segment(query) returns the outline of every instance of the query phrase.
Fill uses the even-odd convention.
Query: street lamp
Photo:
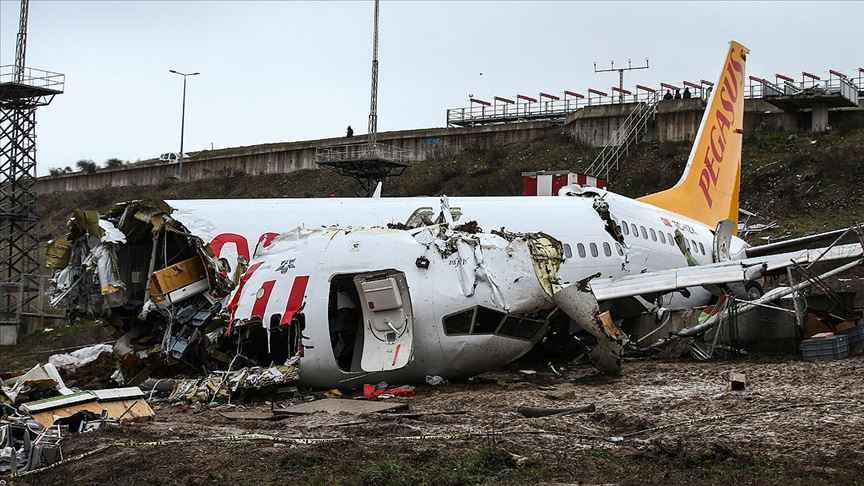
[[[186,77],[199,75],[199,72],[189,73],[184,73],[173,70],[168,71],[172,73],[183,76],[183,99],[182,104],[181,127],[180,153],[178,157],[178,179],[182,179],[183,172],[184,146],[185,113],[186,85]]]

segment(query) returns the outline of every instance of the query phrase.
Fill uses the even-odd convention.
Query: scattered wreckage
[[[734,311],[738,315],[788,295],[795,295],[808,285],[862,263],[862,244],[836,241],[830,246],[810,250],[815,237],[740,249],[732,255],[734,222],[722,221],[714,231],[713,263],[695,257],[697,246],[676,229],[673,243],[688,266],[621,274],[593,273],[570,283],[559,276],[565,264],[571,276],[580,262],[560,240],[541,232],[483,231],[474,221],[457,226],[448,198],[442,197],[439,215],[416,220],[408,225],[303,228],[262,238],[248,261],[242,255],[233,263],[217,256],[205,241],[172,216],[173,209],[161,201],[120,203],[104,218],[92,211],[76,210],[69,222],[69,235],[50,244],[48,264],[56,269],[50,293],[54,305],[66,308],[71,317],[101,318],[121,334],[112,348],[119,364],[114,380],[123,385],[137,385],[149,377],[174,377],[179,371],[199,376],[215,371],[278,365],[294,359],[304,386],[353,388],[385,378],[392,382],[423,382],[427,374],[460,379],[503,366],[529,351],[546,333],[552,321],[567,321],[570,331],[587,333],[591,360],[603,373],[619,374],[624,350],[635,344],[620,326],[626,316],[652,311],[662,315],[678,293],[686,300],[697,290],[716,299],[737,298],[733,306],[714,306],[715,312],[699,325],[672,331],[653,347],[702,335]],[[622,254],[622,270],[638,252],[624,238],[626,224],[613,217],[605,194],[579,190],[578,198],[590,197],[594,217]],[[851,261],[819,276],[813,274],[763,295],[758,283],[765,277],[832,260]],[[857,229],[849,229],[842,236],[855,236]]]
[[[188,233],[184,226],[170,217],[171,209],[160,202],[134,202],[118,205],[104,218],[94,211],[75,210],[68,223],[70,230],[66,237],[53,240],[48,247],[47,265],[56,270],[49,292],[52,306],[66,309],[71,320],[98,317],[120,333],[113,347],[120,366],[116,378],[117,383],[137,384],[167,362],[205,363],[212,355],[207,352],[205,335],[219,327],[213,320],[221,309],[221,301],[235,288],[226,263],[215,258],[208,245],[199,238]]]
[[[85,349],[78,355],[90,355],[84,360],[69,360],[69,355],[54,355],[48,363],[37,365],[22,375],[0,380],[0,474],[10,473],[16,475],[41,469],[62,460],[61,442],[69,433],[85,433],[107,425],[113,425],[125,421],[150,420],[155,413],[146,400],[143,392],[137,387],[131,387],[90,390],[78,390],[67,387],[59,371],[88,365],[89,356],[101,354],[98,345]],[[69,362],[59,369],[50,362],[60,360]]]

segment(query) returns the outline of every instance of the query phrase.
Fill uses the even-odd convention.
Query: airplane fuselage
[[[448,203],[461,222],[476,221],[484,232],[504,228],[513,232],[546,232],[565,244],[565,259],[558,274],[566,284],[598,273],[602,276],[622,276],[686,266],[688,262],[673,240],[676,229],[686,238],[693,258],[699,263],[712,263],[713,230],[697,221],[607,191],[599,191],[608,206],[610,216],[622,230],[623,240],[619,241],[606,229],[606,223],[595,208],[596,194],[553,197],[450,197]],[[392,223],[405,223],[423,216],[433,219],[440,213],[441,200],[434,197],[338,199],[168,200],[175,211],[173,215],[193,233],[210,242],[217,254],[234,265],[239,254],[250,259],[258,242],[269,242],[278,234],[299,227],[312,228],[336,225],[343,227],[382,226]],[[415,332],[414,363],[404,369],[374,374],[373,378],[416,381],[417,374],[453,374],[454,366],[460,368],[457,374],[469,376],[476,370],[490,369],[489,358],[471,350],[496,350],[488,355],[509,357],[498,366],[527,352],[536,340],[515,340],[497,336],[455,336],[446,334],[440,323],[430,326],[419,322]],[[307,325],[306,335],[313,347],[305,364],[304,383],[327,386],[345,380],[345,385],[352,385],[352,379],[370,378],[370,373],[351,372],[338,368],[329,343],[328,325]],[[318,273],[306,291],[311,318],[325,308],[330,276]],[[662,305],[670,308],[706,304],[711,295],[702,288],[695,288],[686,299],[679,294],[665,295]],[[381,270],[364,266],[362,260],[354,264],[349,259],[332,268],[332,274]],[[394,252],[392,268],[404,267],[409,278],[414,278],[413,257],[402,258]],[[444,312],[412,298],[416,315],[439,316]],[[732,254],[746,246],[742,240],[733,237]]]

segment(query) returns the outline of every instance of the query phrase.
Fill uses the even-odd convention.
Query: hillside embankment
[[[743,163],[741,207],[759,214],[762,222],[776,220],[781,224],[774,234],[798,234],[838,227],[864,219],[864,127],[855,127],[820,135],[772,131],[754,132],[745,137]],[[584,170],[597,154],[598,149],[576,145],[567,136],[559,135],[537,141],[466,152],[458,156],[414,164],[402,177],[388,181],[384,189],[384,196],[452,195],[519,195],[521,190],[521,172],[541,170]],[[257,176],[240,175],[182,183],[165,183],[153,186],[134,186],[73,193],[40,194],[38,212],[40,216],[39,237],[44,240],[64,232],[64,223],[71,209],[82,206],[104,211],[117,202],[134,199],[243,198],[353,196],[354,182],[325,170],[302,170],[288,174]],[[671,187],[681,175],[691,147],[690,143],[645,143],[628,157],[609,185],[612,191],[634,197]]]

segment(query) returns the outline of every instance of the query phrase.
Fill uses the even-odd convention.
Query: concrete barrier
[[[184,161],[184,180],[194,180],[242,173],[252,175],[278,174],[316,168],[314,158],[317,147],[363,143],[366,137],[358,136],[349,138],[344,137],[285,143],[277,143],[200,152]],[[379,142],[412,151],[410,163],[457,155],[467,150],[478,150],[515,143],[522,143],[545,138],[548,134],[560,132],[560,126],[549,122],[530,122],[462,128],[427,129],[385,132],[378,135]],[[94,190],[109,187],[159,184],[176,176],[177,164],[167,164],[153,159],[117,168],[104,168],[91,173],[78,172],[64,175],[40,177],[37,181],[37,193]]]
[[[613,139],[618,129],[622,123],[640,103],[623,103],[606,105],[590,106],[584,107],[567,116],[565,120],[565,131],[575,142],[594,147],[603,147],[607,145],[619,145],[622,141]]]

